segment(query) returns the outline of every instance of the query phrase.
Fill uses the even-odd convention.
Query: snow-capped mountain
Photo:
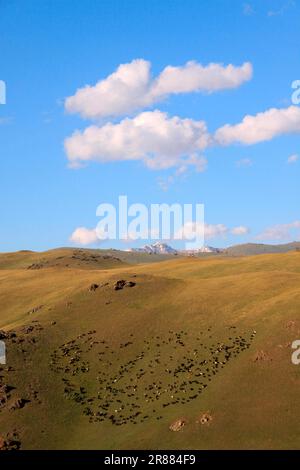
[[[223,250],[209,246],[205,246],[201,248],[193,250],[177,250],[165,243],[157,242],[153,244],[148,244],[141,248],[134,248],[128,251],[131,251],[152,254],[170,254],[177,255],[175,254],[189,255],[203,253],[221,253]]]
[[[217,248],[216,248],[209,246],[205,246],[203,247],[198,249],[192,250],[187,250],[188,252],[193,253],[220,253],[224,250]]]
[[[176,250],[170,246],[165,243],[159,242],[155,242],[157,243],[146,245],[141,248],[135,248],[130,251],[141,252],[151,254],[177,254],[177,250]]]

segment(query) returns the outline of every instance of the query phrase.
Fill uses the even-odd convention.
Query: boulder
[[[14,410],[21,409],[25,406],[28,401],[28,400],[21,398],[17,398],[12,404],[10,407],[10,410]]]
[[[131,281],[123,280],[123,279],[115,282],[114,287],[115,290],[120,290],[124,288],[125,287],[133,287],[137,284],[135,282]]]

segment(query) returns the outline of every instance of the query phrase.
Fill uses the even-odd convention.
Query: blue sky
[[[289,157],[300,154],[297,114],[293,133],[286,129],[287,121],[282,124],[284,131],[275,133],[273,137],[249,144],[237,139],[226,145],[209,145],[198,154],[207,159],[207,168],[199,173],[192,164],[187,164],[179,177],[177,163],[165,169],[150,169],[143,159],[126,159],[92,158],[81,168],[70,168],[64,142],[77,130],[82,131],[94,124],[100,128],[110,122],[114,127],[125,119],[132,120],[142,112],[158,110],[166,116],[205,122],[210,136],[227,124],[232,126],[241,123],[246,115],[255,116],[272,108],[280,110],[291,108],[292,82],[300,78],[299,58],[300,42],[300,1],[278,0],[243,1],[207,0],[80,1],[58,0],[0,0],[0,79],[5,81],[7,88],[7,104],[0,105],[1,211],[0,252],[27,249],[42,250],[54,247],[71,245],[70,236],[77,227],[93,228],[97,225],[96,208],[102,202],[116,203],[119,195],[126,194],[130,203],[205,203],[206,223],[213,226],[221,224],[227,229],[206,240],[207,244],[219,246],[256,241],[280,243],[300,238],[299,189],[300,161],[295,157],[288,162]],[[239,66],[247,62],[253,67],[252,77],[235,87],[214,92],[200,91],[170,94],[148,106],[142,106],[119,115],[101,117],[98,121],[66,112],[64,101],[87,84],[94,85],[116,71],[120,64],[130,64],[135,58],[151,62],[151,75],[157,77],[167,66],[182,67],[191,60],[205,67],[210,63]],[[232,228],[241,226],[248,229],[243,235],[232,235]],[[120,242],[107,242],[103,246],[128,247]],[[262,119],[269,120],[268,113]]]

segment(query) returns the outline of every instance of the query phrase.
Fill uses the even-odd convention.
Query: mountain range
[[[210,246],[205,246],[195,250],[177,250],[165,243],[159,242],[152,244],[148,244],[143,247],[130,249],[129,251],[138,253],[170,255],[190,255],[213,254],[218,254],[222,253],[226,255],[237,256],[242,256],[273,253],[283,253],[294,250],[300,249],[300,242],[295,241],[290,243],[274,245],[251,243],[236,245],[226,248],[218,248]]]

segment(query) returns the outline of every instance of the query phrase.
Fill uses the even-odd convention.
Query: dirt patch
[[[208,425],[212,422],[213,418],[210,412],[208,411],[204,413],[203,413],[196,422],[202,425]]]
[[[269,354],[262,350],[255,352],[255,354],[253,360],[253,362],[261,362],[272,361],[272,359]]]
[[[291,321],[293,320],[289,321],[288,321],[286,325],[286,328],[289,329],[294,329],[295,325],[295,321]]]

